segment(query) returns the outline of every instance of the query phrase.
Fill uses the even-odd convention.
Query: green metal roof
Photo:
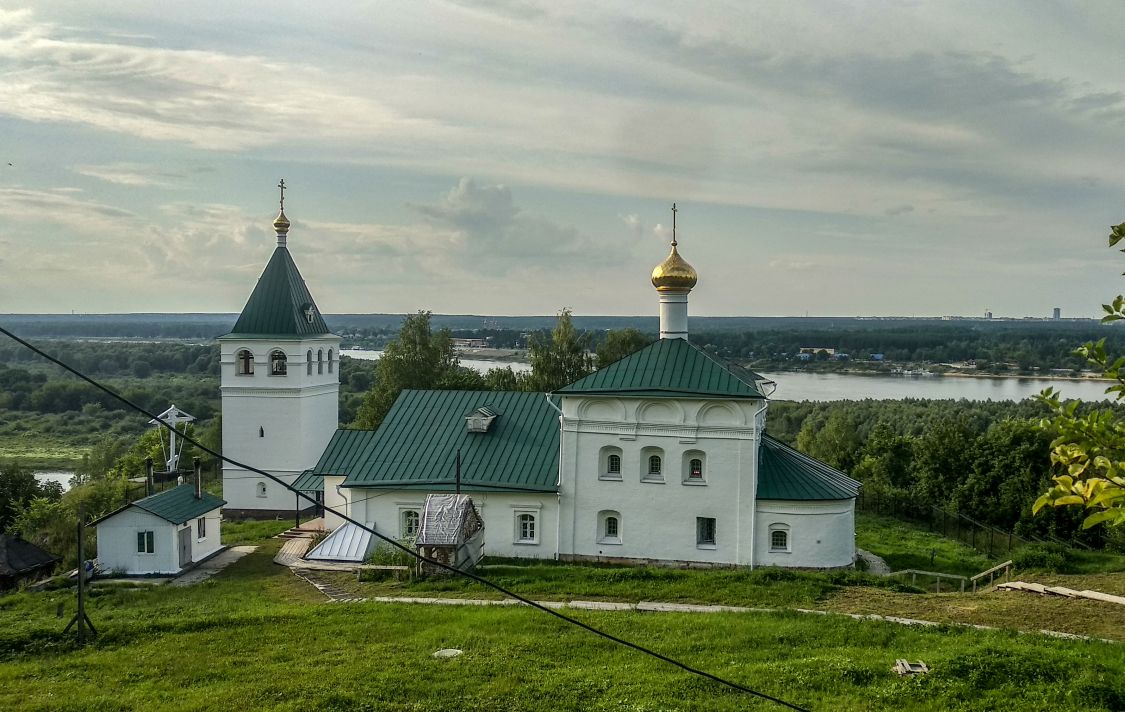
[[[765,398],[757,384],[769,380],[748,370],[720,360],[684,339],[662,339],[557,391],[560,395],[579,394],[619,394],[652,397],[688,397]]]
[[[759,464],[757,500],[836,500],[854,498],[858,495],[861,484],[843,473],[801,453],[768,435],[763,435],[759,455]]]
[[[173,488],[138,500],[98,519],[90,524],[96,524],[106,520],[124,511],[130,507],[135,506],[174,524],[182,524],[225,505],[226,501],[210,493],[203,492],[201,498],[196,499],[194,485],[190,484],[183,484]]]
[[[326,335],[330,332],[287,248],[278,245],[228,337],[249,338],[285,338]],[[314,310],[311,323],[305,313],[310,306]]]
[[[292,484],[293,489],[303,492],[324,492],[323,476],[316,474],[310,470],[305,470]]]
[[[461,450],[463,491],[557,491],[559,444],[558,412],[549,404],[544,393],[480,391],[403,390],[377,431],[338,430],[312,472],[319,475],[345,475],[344,486],[413,488],[436,492],[454,490],[456,451]],[[465,415],[483,407],[500,414],[486,433],[468,432]]]

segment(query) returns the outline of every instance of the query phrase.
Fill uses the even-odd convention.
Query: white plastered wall
[[[587,556],[751,565],[754,542],[754,492],[757,469],[757,451],[764,404],[759,400],[672,399],[564,396],[560,492],[562,500],[560,553]],[[620,544],[599,540],[599,512],[609,510],[619,513]],[[605,447],[619,448],[622,459],[621,480],[605,479],[601,453]],[[705,464],[702,483],[686,479],[687,452],[700,453]],[[697,540],[697,518],[715,519],[715,545],[700,544]],[[663,482],[654,482],[645,477],[646,459],[656,451],[662,456]]]
[[[488,556],[554,559],[558,551],[558,495],[550,493],[470,492],[473,501],[485,524],[484,553]],[[347,499],[348,514],[359,521],[374,523],[376,531],[394,539],[401,539],[401,515],[404,510],[421,510],[427,494],[424,490],[393,490],[374,488],[342,488],[343,496],[335,494],[334,478],[325,477],[326,505]],[[535,516],[536,539],[531,542],[518,541],[516,521],[519,515],[524,513]],[[334,497],[340,496],[340,500],[328,498],[331,488]],[[326,524],[331,525],[331,517],[326,517]]]
[[[134,506],[97,524],[97,556],[100,569],[134,575],[152,574],[156,573],[173,574],[179,572],[177,526]],[[154,531],[154,554],[138,553],[137,548],[137,534],[142,531]]]
[[[853,565],[855,556],[854,517],[854,499],[819,501],[760,501],[757,505],[757,547],[755,558],[759,565],[810,568],[833,568]],[[771,550],[770,532],[774,527],[788,531],[788,551]]]
[[[206,521],[205,530],[205,537],[201,539],[197,536],[198,532],[198,518],[190,519],[185,525],[191,527],[192,557],[193,562],[198,562],[211,555],[222,548],[221,541],[221,509],[217,508],[206,513],[203,517]]]
[[[311,339],[284,341],[220,339],[223,442],[225,454],[232,459],[267,471],[290,484],[305,470],[315,465],[338,426],[339,372],[339,339],[333,335]],[[230,509],[271,510],[292,510],[298,506],[296,495],[274,482],[229,464],[223,467],[224,496]],[[269,355],[278,348],[287,354],[287,373],[283,376],[269,375]],[[255,366],[253,375],[238,375],[235,355],[247,348],[254,356]],[[316,363],[318,352],[323,352],[325,360],[323,369]],[[312,350],[312,375],[308,374],[308,352]],[[326,359],[330,349],[332,353],[331,370]],[[261,496],[260,484],[265,484],[265,496]],[[301,499],[300,508],[312,506]]]

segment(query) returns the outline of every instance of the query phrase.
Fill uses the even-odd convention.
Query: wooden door
[[[181,569],[192,563],[191,554],[191,527],[189,526],[178,531],[179,566]]]

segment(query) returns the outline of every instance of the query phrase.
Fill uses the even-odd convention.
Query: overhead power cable
[[[176,433],[200,450],[224,462],[262,476],[282,486],[295,494],[369,533],[384,542],[423,562],[467,578],[549,615],[601,637],[737,691],[801,712],[812,712],[805,708],[689,665],[676,659],[617,636],[527,598],[470,571],[465,571],[418,553],[405,545],[346,515],[320,503],[304,492],[297,490],[273,474],[227,457],[207,447],[191,436],[178,432]],[[168,429],[173,427],[161,420],[158,416],[113,390],[0,326],[0,332],[41,357],[51,362]]]

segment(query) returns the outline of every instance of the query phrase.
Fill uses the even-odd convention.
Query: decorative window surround
[[[516,510],[514,514],[514,532],[513,543],[519,545],[538,545],[540,540],[539,537],[539,513],[537,508],[536,511]]]

